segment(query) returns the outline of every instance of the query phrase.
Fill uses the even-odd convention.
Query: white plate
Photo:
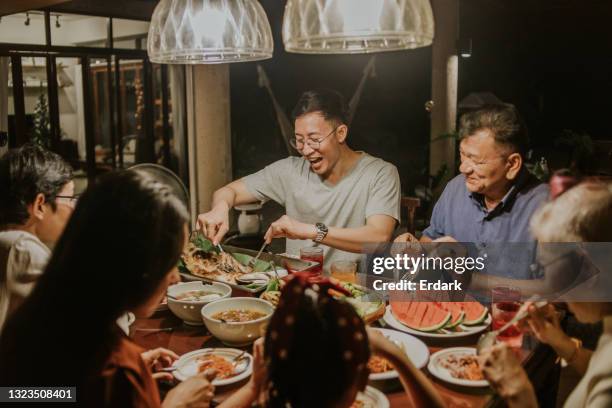
[[[441,350],[431,355],[428,367],[429,372],[434,376],[448,383],[462,386],[473,387],[487,387],[489,384],[487,380],[473,380],[459,379],[452,376],[448,369],[444,368],[441,363],[443,359],[452,354],[461,355],[476,355],[476,349],[468,347],[455,347]]]
[[[458,327],[464,331],[456,331],[443,329],[435,332],[426,332],[413,329],[406,326],[394,317],[391,310],[391,306],[388,305],[383,319],[388,325],[395,329],[422,337],[435,338],[457,338],[470,336],[484,331],[488,328],[492,321],[490,312],[482,324],[470,326],[461,324]]]
[[[401,343],[404,351],[413,364],[420,369],[426,366],[429,356],[429,351],[426,345],[422,341],[415,337],[399,331],[387,329],[382,329],[376,328],[376,330],[395,343]],[[375,381],[387,380],[389,379],[398,378],[398,373],[394,370],[384,372],[382,373],[372,373],[369,375],[369,379]]]
[[[357,400],[364,402],[363,408],[389,408],[390,404],[388,399],[382,392],[375,388],[368,385],[363,392],[358,393]]]
[[[197,374],[198,374],[199,365],[197,359],[206,354],[212,354],[224,357],[230,360],[234,358],[243,352],[242,350],[230,348],[207,348],[193,351],[183,355],[172,365],[178,369],[173,372],[175,378],[180,381],[183,381]],[[216,386],[222,386],[232,384],[240,381],[250,376],[252,372],[252,365],[253,357],[248,353],[244,353],[245,358],[238,363],[235,369],[240,374],[224,379],[216,379],[211,383]]]

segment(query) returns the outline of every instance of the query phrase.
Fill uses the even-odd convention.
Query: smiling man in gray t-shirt
[[[295,133],[292,144],[301,155],[280,160],[253,174],[231,183],[214,192],[211,212],[198,215],[198,226],[213,243],[218,243],[229,229],[228,211],[233,206],[251,202],[273,200],[286,207],[286,215],[272,223],[265,236],[266,241],[281,237],[287,237],[287,252],[299,255],[299,248],[320,243],[325,252],[325,266],[338,259],[357,260],[364,244],[389,241],[400,216],[400,198],[401,192],[399,176],[395,166],[365,153],[352,150],[346,143],[348,133],[346,105],[340,93],[328,90],[304,92],[294,109]]]

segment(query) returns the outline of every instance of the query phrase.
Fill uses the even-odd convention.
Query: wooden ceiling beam
[[[138,20],[149,21],[158,0],[107,0],[103,1],[97,0],[72,0],[72,1],[49,7],[51,11],[59,13],[83,14],[87,15]]]
[[[70,0],[4,0],[0,2],[0,16],[3,16],[22,12],[30,10],[34,10],[54,6],[59,4],[68,2]]]

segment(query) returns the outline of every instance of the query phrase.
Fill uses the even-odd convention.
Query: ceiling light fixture
[[[264,10],[257,0],[161,0],[155,8],[149,29],[147,44],[148,54],[151,62],[171,64],[208,64],[252,61],[272,58],[273,42],[270,25]]]
[[[30,24],[30,17],[28,12],[26,12],[26,19],[24,23],[24,25],[29,26]]]
[[[61,26],[59,19],[59,15],[56,15],[56,20],[55,24],[56,28],[60,28]]]
[[[287,52],[310,54],[348,54],[403,50],[427,46],[432,43],[434,35],[434,25],[433,14],[429,0],[287,0],[283,21],[283,41]]]

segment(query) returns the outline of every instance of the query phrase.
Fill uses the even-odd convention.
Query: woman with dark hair
[[[402,350],[375,330],[368,329],[350,304],[334,298],[328,294],[328,288],[344,291],[324,279],[313,282],[306,275],[298,274],[284,287],[278,306],[267,329],[263,353],[267,375],[257,368],[257,358],[260,353],[255,345],[256,368],[253,373],[257,380],[248,384],[223,403],[222,407],[249,407],[263,389],[264,406],[271,408],[308,408],[312,407],[329,408],[350,407],[355,400],[359,391],[363,391],[367,384],[369,373],[367,364],[371,354],[377,354],[387,359],[399,373],[400,379],[414,406],[441,407],[443,402],[423,373],[414,366]]]
[[[142,351],[119,328],[115,320],[129,310],[139,317],[150,316],[164,295],[167,287],[178,276],[176,266],[186,238],[188,216],[184,207],[164,185],[134,171],[107,174],[85,192],[56,247],[46,269],[32,293],[8,321],[0,341],[0,386],[77,386],[76,398],[83,406],[104,407],[154,407],[160,405],[158,390],[150,369],[141,356]],[[163,406],[207,406],[212,396],[212,388],[203,374],[183,383],[168,393]],[[159,351],[155,357],[172,357]]]

